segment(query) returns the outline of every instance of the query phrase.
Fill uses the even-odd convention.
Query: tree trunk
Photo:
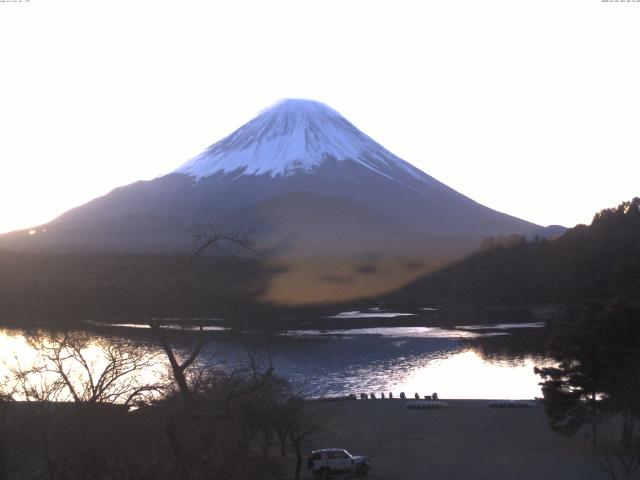
[[[150,327],[155,331],[161,343],[161,345],[166,354],[170,364],[175,381],[178,386],[182,396],[185,401],[190,400],[190,390],[184,373],[186,369],[184,365],[179,365],[175,357],[173,350],[164,337],[160,327],[156,324],[150,322]]]
[[[57,476],[54,467],[54,463],[51,455],[49,441],[49,417],[48,419],[50,405],[46,404],[44,406],[47,410],[42,414],[47,416],[42,421],[40,425],[39,434],[41,444],[45,470],[48,476],[49,480],[54,480]]]
[[[183,472],[183,479],[187,480],[191,478],[190,472],[184,457],[178,436],[175,429],[176,427],[176,422],[175,413],[171,413],[169,418],[165,430],[166,435],[172,452],[180,468]]]
[[[299,480],[300,478],[301,469],[302,463],[302,456],[301,449],[299,444],[295,444],[296,452],[296,466],[294,480]]]
[[[263,445],[262,450],[263,455],[267,455],[269,451],[271,444],[271,430],[267,429],[263,429],[264,441]]]
[[[286,447],[287,431],[279,428],[276,428],[276,434],[278,438],[280,445],[280,453],[282,457],[286,457]]]
[[[629,411],[625,411],[622,416],[623,423],[622,426],[622,444],[624,448],[631,448],[633,441],[633,421],[631,413]]]
[[[592,395],[592,416],[591,420],[592,430],[592,441],[593,447],[597,447],[597,420],[598,422],[597,413],[596,400],[596,396],[595,391]]]

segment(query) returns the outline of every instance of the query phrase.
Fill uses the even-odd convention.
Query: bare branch
[[[218,227],[212,226],[205,227],[197,226],[193,232],[194,251],[191,256],[189,264],[191,267],[196,258],[208,251],[212,251],[230,256],[240,253],[257,253],[252,236],[246,229],[240,229],[234,232],[226,232]],[[231,245],[235,247],[237,251],[231,251],[227,245]]]

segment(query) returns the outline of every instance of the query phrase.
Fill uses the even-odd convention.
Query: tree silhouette
[[[574,435],[586,422],[592,425],[593,452],[590,460],[613,478],[629,478],[640,466],[640,401],[640,328],[640,303],[621,295],[606,302],[592,302],[564,319],[554,330],[549,352],[559,361],[558,367],[536,369],[543,379],[542,386],[546,411],[552,429],[566,435]],[[598,434],[598,425],[617,418],[623,420],[619,438],[612,438]]]

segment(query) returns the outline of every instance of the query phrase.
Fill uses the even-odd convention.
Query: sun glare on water
[[[533,368],[541,363],[531,358],[526,358],[519,360],[487,360],[474,350],[467,350],[444,358],[431,360],[426,365],[419,365],[412,369],[408,374],[393,390],[399,390],[403,389],[408,396],[418,392],[430,395],[434,391],[438,392],[441,397],[448,398],[485,399],[489,397],[503,399],[531,399],[541,395],[538,376],[533,375]]]

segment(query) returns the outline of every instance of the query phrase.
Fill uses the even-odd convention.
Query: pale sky
[[[492,208],[544,225],[589,223],[594,212],[640,194],[640,2],[629,3],[577,0],[335,1],[89,1],[24,0],[20,3],[0,1],[0,232],[40,224],[115,187],[168,172],[235,129],[280,98],[307,97],[327,103],[392,152],[455,189]]]

